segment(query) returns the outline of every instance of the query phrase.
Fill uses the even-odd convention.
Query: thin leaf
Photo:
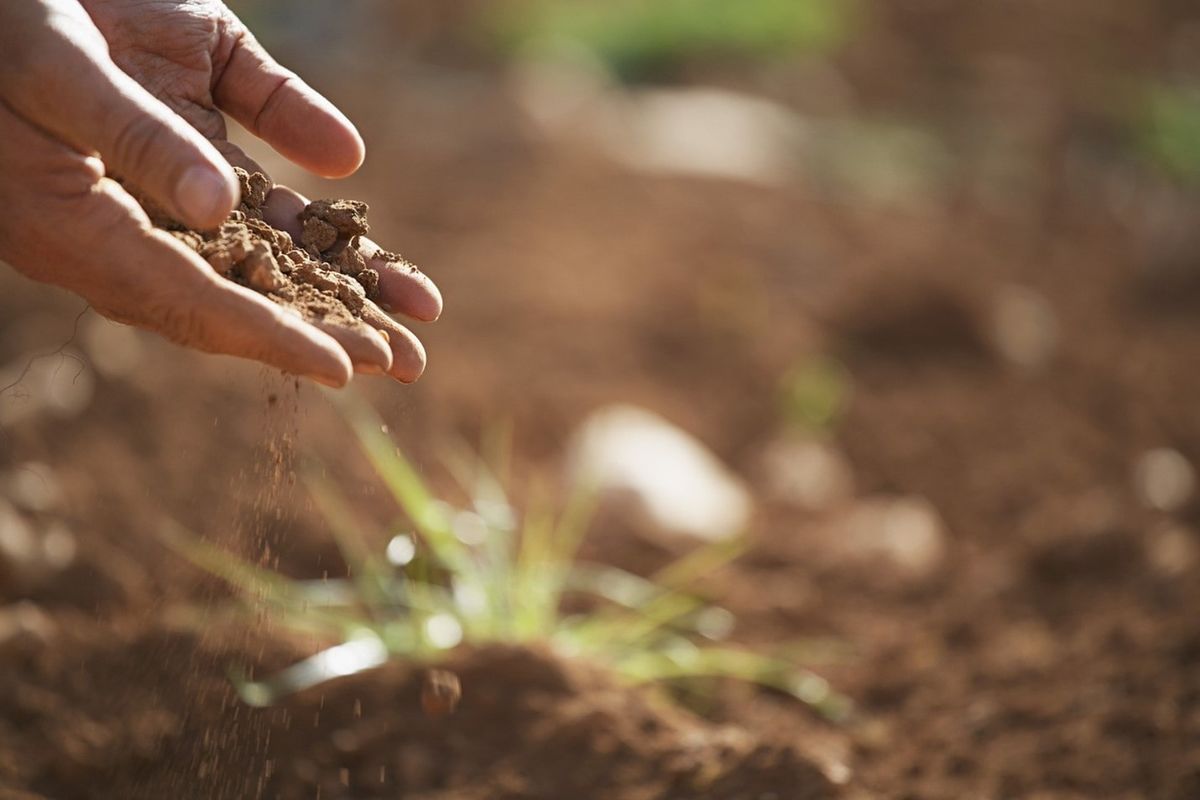
[[[271,705],[288,696],[336,678],[360,673],[380,666],[388,660],[389,654],[382,641],[373,634],[328,648],[281,671],[262,681],[239,680],[234,676],[235,685],[244,702],[252,706],[261,707]]]
[[[416,527],[417,531],[428,544],[436,558],[452,570],[465,568],[468,555],[466,549],[455,537],[440,505],[431,494],[413,466],[400,452],[392,441],[383,431],[383,423],[375,412],[360,401],[351,399],[349,395],[343,395],[340,404],[363,451],[402,509]]]
[[[329,524],[329,529],[349,570],[351,578],[359,590],[360,600],[377,615],[393,602],[389,587],[389,578],[392,572],[384,560],[373,551],[364,534],[361,520],[353,513],[340,490],[330,481],[319,475],[314,470],[305,475],[305,481],[316,506]]]

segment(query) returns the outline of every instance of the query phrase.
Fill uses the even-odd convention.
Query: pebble
[[[0,607],[0,645],[8,645],[12,643],[32,643],[43,644],[52,638],[56,630],[55,622],[36,604],[30,601],[21,601],[11,605]]]
[[[1014,365],[1027,368],[1035,368],[1048,362],[1053,356],[1057,348],[1059,339],[1058,320],[1053,308],[1044,296],[1024,286],[1010,285],[1002,288],[996,293],[992,311],[991,337],[994,345],[1001,356]]]
[[[592,413],[576,431],[570,448],[569,471],[577,483],[596,488],[602,501],[621,508],[631,506],[640,523],[652,532],[684,535],[710,541],[735,537],[746,530],[754,511],[753,499],[742,481],[697,439],[655,413],[630,405],[613,405]]]
[[[1171,524],[1153,532],[1148,541],[1148,562],[1155,571],[1166,577],[1173,577],[1185,574],[1195,567],[1200,561],[1200,537],[1192,530],[1175,524]]]
[[[832,542],[836,561],[843,565],[887,569],[905,581],[919,582],[934,576],[942,566],[946,555],[946,531],[942,520],[936,509],[927,499],[917,496],[867,497],[856,504],[836,527],[836,536]]]
[[[16,467],[0,480],[10,501],[16,506],[30,512],[48,512],[62,506],[64,493],[55,473],[48,465],[36,462],[27,462]]]
[[[806,437],[790,436],[773,441],[766,446],[760,460],[764,489],[769,497],[801,510],[821,511],[848,501],[854,496],[854,478],[852,468],[843,453],[831,443]]]
[[[1142,454],[1135,463],[1133,470],[1134,488],[1139,498],[1147,507],[1166,512],[1178,511],[1190,501],[1195,491],[1196,479],[1195,470],[1187,459],[1178,451],[1165,447],[1150,450]]]

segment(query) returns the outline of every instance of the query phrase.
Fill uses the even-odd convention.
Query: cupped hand
[[[404,382],[415,380],[424,369],[425,353],[415,335],[373,305],[364,318],[388,336],[314,327],[270,300],[219,276],[193,252],[152,225],[143,210],[114,178],[138,189],[182,221],[200,230],[217,226],[238,203],[238,187],[230,165],[258,168],[226,138],[224,111],[298,165],[325,177],[351,174],[363,162],[363,143],[352,125],[331,104],[269,56],[231,12],[213,0],[3,0],[0,11],[0,257],[28,276],[75,291],[107,317],[155,331],[187,347],[254,359],[335,387],[347,383],[353,371],[385,372]],[[429,322],[441,313],[441,296],[425,275],[373,256],[376,246],[363,243],[370,265],[380,272],[380,304],[388,310]],[[294,225],[300,196],[279,186],[268,202],[268,220],[285,229]]]

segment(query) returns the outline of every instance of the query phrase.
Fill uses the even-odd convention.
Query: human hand
[[[414,335],[375,307],[365,318],[388,337],[351,330],[315,327],[257,293],[226,280],[173,237],[153,228],[139,204],[109,175],[121,178],[190,226],[207,230],[222,221],[238,202],[238,186],[229,163],[260,170],[227,140],[222,109],[298,165],[333,178],[354,172],[363,159],[363,145],[353,126],[326,100],[272,60],[232,14],[216,0],[5,0],[0,6],[0,248],[0,256],[29,277],[77,292],[105,316],[154,331],[191,348],[254,359],[329,385],[343,386],[354,372],[385,372],[408,383],[424,370],[425,352]],[[372,258],[369,265],[380,272],[380,305],[420,320],[435,320],[441,311],[441,295],[424,275]],[[284,229],[294,226],[298,195],[281,187],[272,192],[266,208],[268,221]]]

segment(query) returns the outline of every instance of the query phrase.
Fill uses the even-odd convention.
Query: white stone
[[[55,473],[49,466],[35,462],[28,462],[18,466],[4,478],[3,484],[10,500],[19,507],[36,512],[48,512],[62,505],[63,491]]]
[[[618,123],[603,129],[605,147],[617,159],[639,170],[738,180],[772,185],[791,180],[798,171],[799,156],[806,131],[802,118],[775,102],[728,91],[712,89],[666,90],[644,90],[628,96],[623,114],[613,119]]]
[[[854,492],[854,480],[852,468],[843,454],[830,443],[810,438],[794,436],[773,441],[763,451],[761,462],[765,492],[772,498],[797,508],[810,511],[824,510],[852,499]]]
[[[1156,448],[1142,454],[1135,464],[1133,472],[1134,488],[1142,502],[1148,507],[1167,512],[1178,511],[1191,499],[1195,490],[1196,478],[1194,468],[1182,454],[1170,448]]]
[[[74,562],[77,552],[77,544],[75,536],[72,532],[64,523],[56,521],[51,523],[43,532],[41,538],[41,559],[45,566],[56,571],[60,571],[68,567]]]
[[[992,338],[995,347],[1006,360],[1018,366],[1032,368],[1046,363],[1053,355],[1057,348],[1059,338],[1057,317],[1050,303],[1040,294],[1023,286],[1009,285],[996,293],[992,310]]]
[[[570,449],[569,470],[575,480],[600,492],[602,498],[630,500],[644,522],[659,530],[714,541],[744,533],[753,513],[753,502],[746,486],[699,441],[655,413],[630,405],[615,405],[595,411],[576,432]]]
[[[515,94],[532,121],[549,135],[579,137],[625,166],[641,171],[733,180],[772,185],[788,182],[796,175],[808,127],[804,119],[781,104],[738,92],[708,88],[623,90],[613,87],[602,71],[585,59],[576,58],[550,65],[531,63],[514,72]]]
[[[40,560],[40,545],[32,527],[23,516],[2,499],[0,499],[0,564],[11,570],[23,572],[26,568]]]
[[[1170,525],[1152,533],[1148,545],[1148,560],[1151,566],[1161,574],[1171,577],[1187,574],[1200,560],[1200,546],[1197,535],[1192,530],[1175,525]]]
[[[37,605],[29,601],[21,601],[12,605],[0,607],[0,645],[22,640],[40,642],[48,641],[55,634],[56,628],[53,620]]]
[[[841,534],[837,554],[842,561],[858,564],[882,563],[898,570],[902,577],[920,580],[932,575],[942,566],[946,549],[944,524],[935,507],[927,499],[917,496],[867,498],[861,501],[849,513],[840,529]]]

